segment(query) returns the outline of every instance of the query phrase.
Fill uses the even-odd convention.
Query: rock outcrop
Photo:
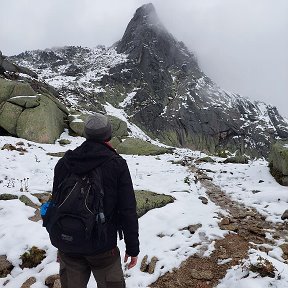
[[[164,147],[160,147],[158,146],[143,140],[134,138],[127,138],[121,143],[115,146],[116,149],[118,153],[123,154],[144,155],[148,156],[149,155],[158,155],[172,152],[172,149],[169,149]]]
[[[17,65],[8,60],[6,56],[2,55],[2,53],[0,50],[0,74],[3,74],[3,76],[5,72],[20,73],[28,75],[34,78],[38,78],[38,76],[36,73],[29,69],[25,67]]]
[[[54,143],[56,139],[60,136],[64,129],[64,119],[67,117],[68,111],[55,97],[47,93],[37,94],[28,83],[22,83],[18,81],[12,81],[4,79],[0,79],[0,126],[10,134],[14,136],[41,143]]]
[[[158,194],[153,192],[141,190],[137,190],[136,189],[135,194],[137,205],[137,214],[139,218],[152,209],[156,208],[160,208],[170,203],[173,203],[175,199],[171,196],[170,195]]]
[[[57,88],[65,104],[72,107],[90,112],[104,110],[107,102],[118,108],[124,109],[130,120],[136,124],[151,136],[169,145],[193,148],[214,152],[229,151],[249,154],[253,156],[267,156],[275,139],[288,138],[288,123],[278,112],[276,108],[260,102],[254,102],[235,94],[227,92],[221,89],[201,71],[194,56],[183,43],[176,40],[161,23],[152,4],[145,4],[136,11],[123,36],[114,46],[107,49],[101,45],[92,49],[72,46],[55,49],[28,51],[8,59],[20,65],[29,64],[29,68],[35,70],[40,77]]]
[[[274,177],[281,185],[288,186],[288,141],[279,141],[273,145],[269,157],[269,161],[270,171],[271,173]]]
[[[68,115],[68,117],[69,125],[72,131],[78,135],[83,136],[84,129],[84,125],[86,118],[90,115],[88,114],[83,113],[75,111]],[[116,117],[109,115],[107,115],[111,123],[112,129],[112,137],[117,137],[120,139],[124,138],[128,136],[127,123],[123,121]]]
[[[132,115],[134,122],[143,127],[151,134],[168,144],[208,150],[212,152],[226,149],[256,156],[262,155],[267,156],[271,144],[276,137],[288,137],[288,124],[279,114],[276,108],[253,102],[234,94],[225,92],[215,85],[200,69],[194,56],[185,46],[182,42],[178,42],[163,26],[159,20],[152,4],[147,4],[139,8],[130,22],[121,40],[117,45],[117,52],[127,54],[130,61],[111,69],[110,74],[103,77],[104,84],[111,83],[116,85],[129,82],[134,82],[134,86],[139,87],[132,99],[124,108]],[[125,82],[121,73],[124,68],[131,70],[132,79],[125,78]]]
[[[14,267],[13,266],[7,259],[6,255],[0,255],[0,278],[5,278],[11,271]]]

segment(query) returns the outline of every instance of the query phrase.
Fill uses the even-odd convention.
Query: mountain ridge
[[[136,10],[134,16],[128,24],[123,36],[113,47],[107,48],[100,46],[92,49],[72,46],[41,51],[26,52],[9,58],[17,63],[35,70],[42,79],[58,89],[62,100],[69,106],[73,106],[72,102],[80,104],[80,109],[91,111],[101,110],[102,105],[108,102],[117,107],[124,109],[129,116],[131,121],[147,132],[150,136],[170,145],[205,150],[214,153],[225,150],[236,151],[254,156],[267,156],[272,143],[279,139],[288,138],[288,123],[278,112],[276,108],[269,105],[258,104],[237,94],[227,92],[220,88],[208,77],[201,70],[193,53],[188,50],[184,43],[177,41],[166,29],[160,21],[152,4],[146,4]]]

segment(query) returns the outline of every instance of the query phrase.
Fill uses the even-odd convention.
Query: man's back
[[[70,150],[66,152],[63,158],[58,161],[54,171],[53,194],[61,193],[61,182],[72,174],[81,176],[88,174],[95,169],[101,173],[102,186],[104,191],[103,204],[106,223],[106,235],[105,239],[95,237],[95,241],[99,241],[96,250],[86,255],[77,255],[77,253],[65,253],[59,249],[60,267],[60,276],[62,288],[86,288],[92,271],[96,280],[98,288],[121,288],[125,287],[125,282],[121,266],[120,253],[117,244],[117,230],[123,231],[126,248],[125,263],[128,258],[132,258],[127,268],[133,268],[137,262],[137,256],[139,252],[138,227],[138,222],[136,210],[136,202],[130,173],[126,161],[107,143],[111,138],[111,125],[107,117],[101,114],[96,113],[95,115],[89,116],[85,123],[84,133],[87,140],[83,144],[72,151]]]
[[[139,246],[138,239],[138,224],[136,210],[136,202],[132,183],[129,171],[125,160],[119,155],[108,144],[102,143],[96,143],[88,139],[80,146],[73,151],[69,150],[62,159],[59,160],[55,168],[54,175],[53,193],[55,193],[62,182],[69,174],[73,173],[79,175],[83,175],[96,168],[100,167],[103,182],[104,194],[104,208],[105,216],[109,222],[107,234],[107,242],[103,244],[101,250],[93,252],[100,253],[109,250],[116,246],[117,242],[117,229],[123,229],[124,235],[128,242],[127,252],[130,256],[129,252],[133,255],[137,255],[139,252],[136,247]]]

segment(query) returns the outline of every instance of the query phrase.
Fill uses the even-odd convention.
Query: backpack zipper
[[[85,206],[88,211],[92,214],[94,214],[89,208],[87,204],[87,200],[91,187],[91,186],[90,184],[85,200]]]
[[[64,200],[58,207],[59,208],[64,204],[71,194],[75,188],[78,183],[78,181],[77,181],[74,186],[71,190],[69,194],[68,194]]]

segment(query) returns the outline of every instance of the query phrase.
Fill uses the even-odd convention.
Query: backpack
[[[106,241],[107,220],[104,213],[103,201],[104,193],[102,179],[102,173],[100,167],[92,170],[86,175],[71,174],[65,178],[63,182],[53,191],[52,199],[43,218],[43,226],[47,228],[52,245],[64,253],[88,255],[93,253],[101,248]]]

